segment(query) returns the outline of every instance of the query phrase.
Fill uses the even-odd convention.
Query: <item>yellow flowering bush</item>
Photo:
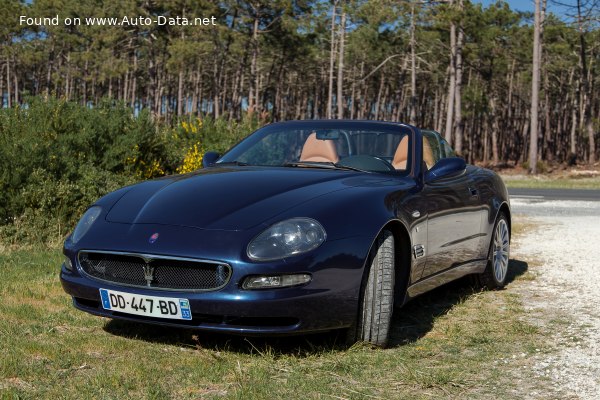
[[[177,173],[182,174],[194,171],[202,167],[202,160],[204,155],[204,151],[201,146],[199,141],[194,144],[189,148],[185,156],[182,164],[176,170]]]
[[[128,157],[126,158],[125,165],[130,168],[138,179],[149,179],[161,176],[175,172],[181,174],[191,172],[197,169],[201,168],[204,154],[204,150],[200,143],[199,139],[203,125],[203,120],[198,117],[186,121],[182,121],[175,127],[168,130],[163,138],[164,150],[158,159],[154,151],[159,147],[144,145],[144,146],[136,144]],[[187,149],[183,155],[183,162],[180,161],[182,156],[181,149]]]
[[[149,160],[145,160],[140,157],[140,150],[138,145],[136,144],[134,148],[135,155],[126,158],[125,164],[131,167],[135,172],[135,176],[139,179],[149,179],[165,175],[165,171],[162,165],[159,161],[155,159]]]
[[[143,168],[137,173],[144,179],[148,179],[165,175],[165,172],[162,167],[160,162],[157,160],[153,160],[147,163],[141,160],[139,165]]]
[[[203,123],[202,119],[199,117],[196,118],[189,121],[182,121],[181,123],[181,127],[187,136],[190,136],[196,134],[202,129]]]
[[[191,172],[202,167],[202,159],[204,155],[204,150],[199,141],[197,141],[190,147],[189,147],[184,156],[182,164],[176,168],[176,172],[180,174]],[[188,143],[193,140],[198,138],[203,127],[203,120],[199,117],[193,118],[187,121],[182,121],[177,129],[174,130],[173,135],[173,139],[176,141],[187,141]],[[179,134],[181,134],[181,139]]]

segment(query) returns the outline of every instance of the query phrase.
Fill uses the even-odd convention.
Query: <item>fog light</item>
[[[256,276],[247,277],[242,284],[242,289],[257,289],[278,288],[294,286],[308,283],[311,279],[311,274],[288,274],[286,275]]]
[[[73,271],[73,266],[71,260],[68,256],[64,255],[64,260],[63,264],[67,270],[72,271]]]

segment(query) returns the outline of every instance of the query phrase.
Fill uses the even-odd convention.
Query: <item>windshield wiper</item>
[[[299,161],[296,162],[288,162],[283,164],[284,167],[306,167],[315,168],[332,169],[349,170],[361,172],[366,172],[360,169],[348,166],[343,165],[338,163],[328,162]]]
[[[213,165],[218,166],[227,165],[244,166],[249,166],[250,164],[244,162],[236,161],[230,161],[226,162],[218,162]]]

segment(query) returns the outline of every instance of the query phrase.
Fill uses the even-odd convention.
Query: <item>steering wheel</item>
[[[352,156],[349,156],[342,159],[339,161],[339,165],[351,167],[366,171],[377,172],[392,172],[396,170],[391,163],[381,158],[376,156],[366,155],[356,155]]]
[[[340,130],[340,132],[344,137],[346,141],[348,149],[348,156],[352,156],[353,155],[353,151],[352,146],[349,135],[346,131],[342,130]]]

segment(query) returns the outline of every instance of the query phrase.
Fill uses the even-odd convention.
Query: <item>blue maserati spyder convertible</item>
[[[349,342],[360,340],[386,346],[393,311],[415,296],[470,273],[481,287],[496,288],[505,285],[509,256],[511,218],[507,191],[501,179],[491,171],[464,163],[438,133],[399,123],[331,120],[281,122],[259,129],[223,155],[210,152],[203,157],[204,168],[185,175],[170,176],[122,188],[98,200],[87,210],[64,245],[65,260],[59,277],[66,292],[72,296],[75,308],[97,315],[156,324],[254,335],[292,334],[345,328]]]

